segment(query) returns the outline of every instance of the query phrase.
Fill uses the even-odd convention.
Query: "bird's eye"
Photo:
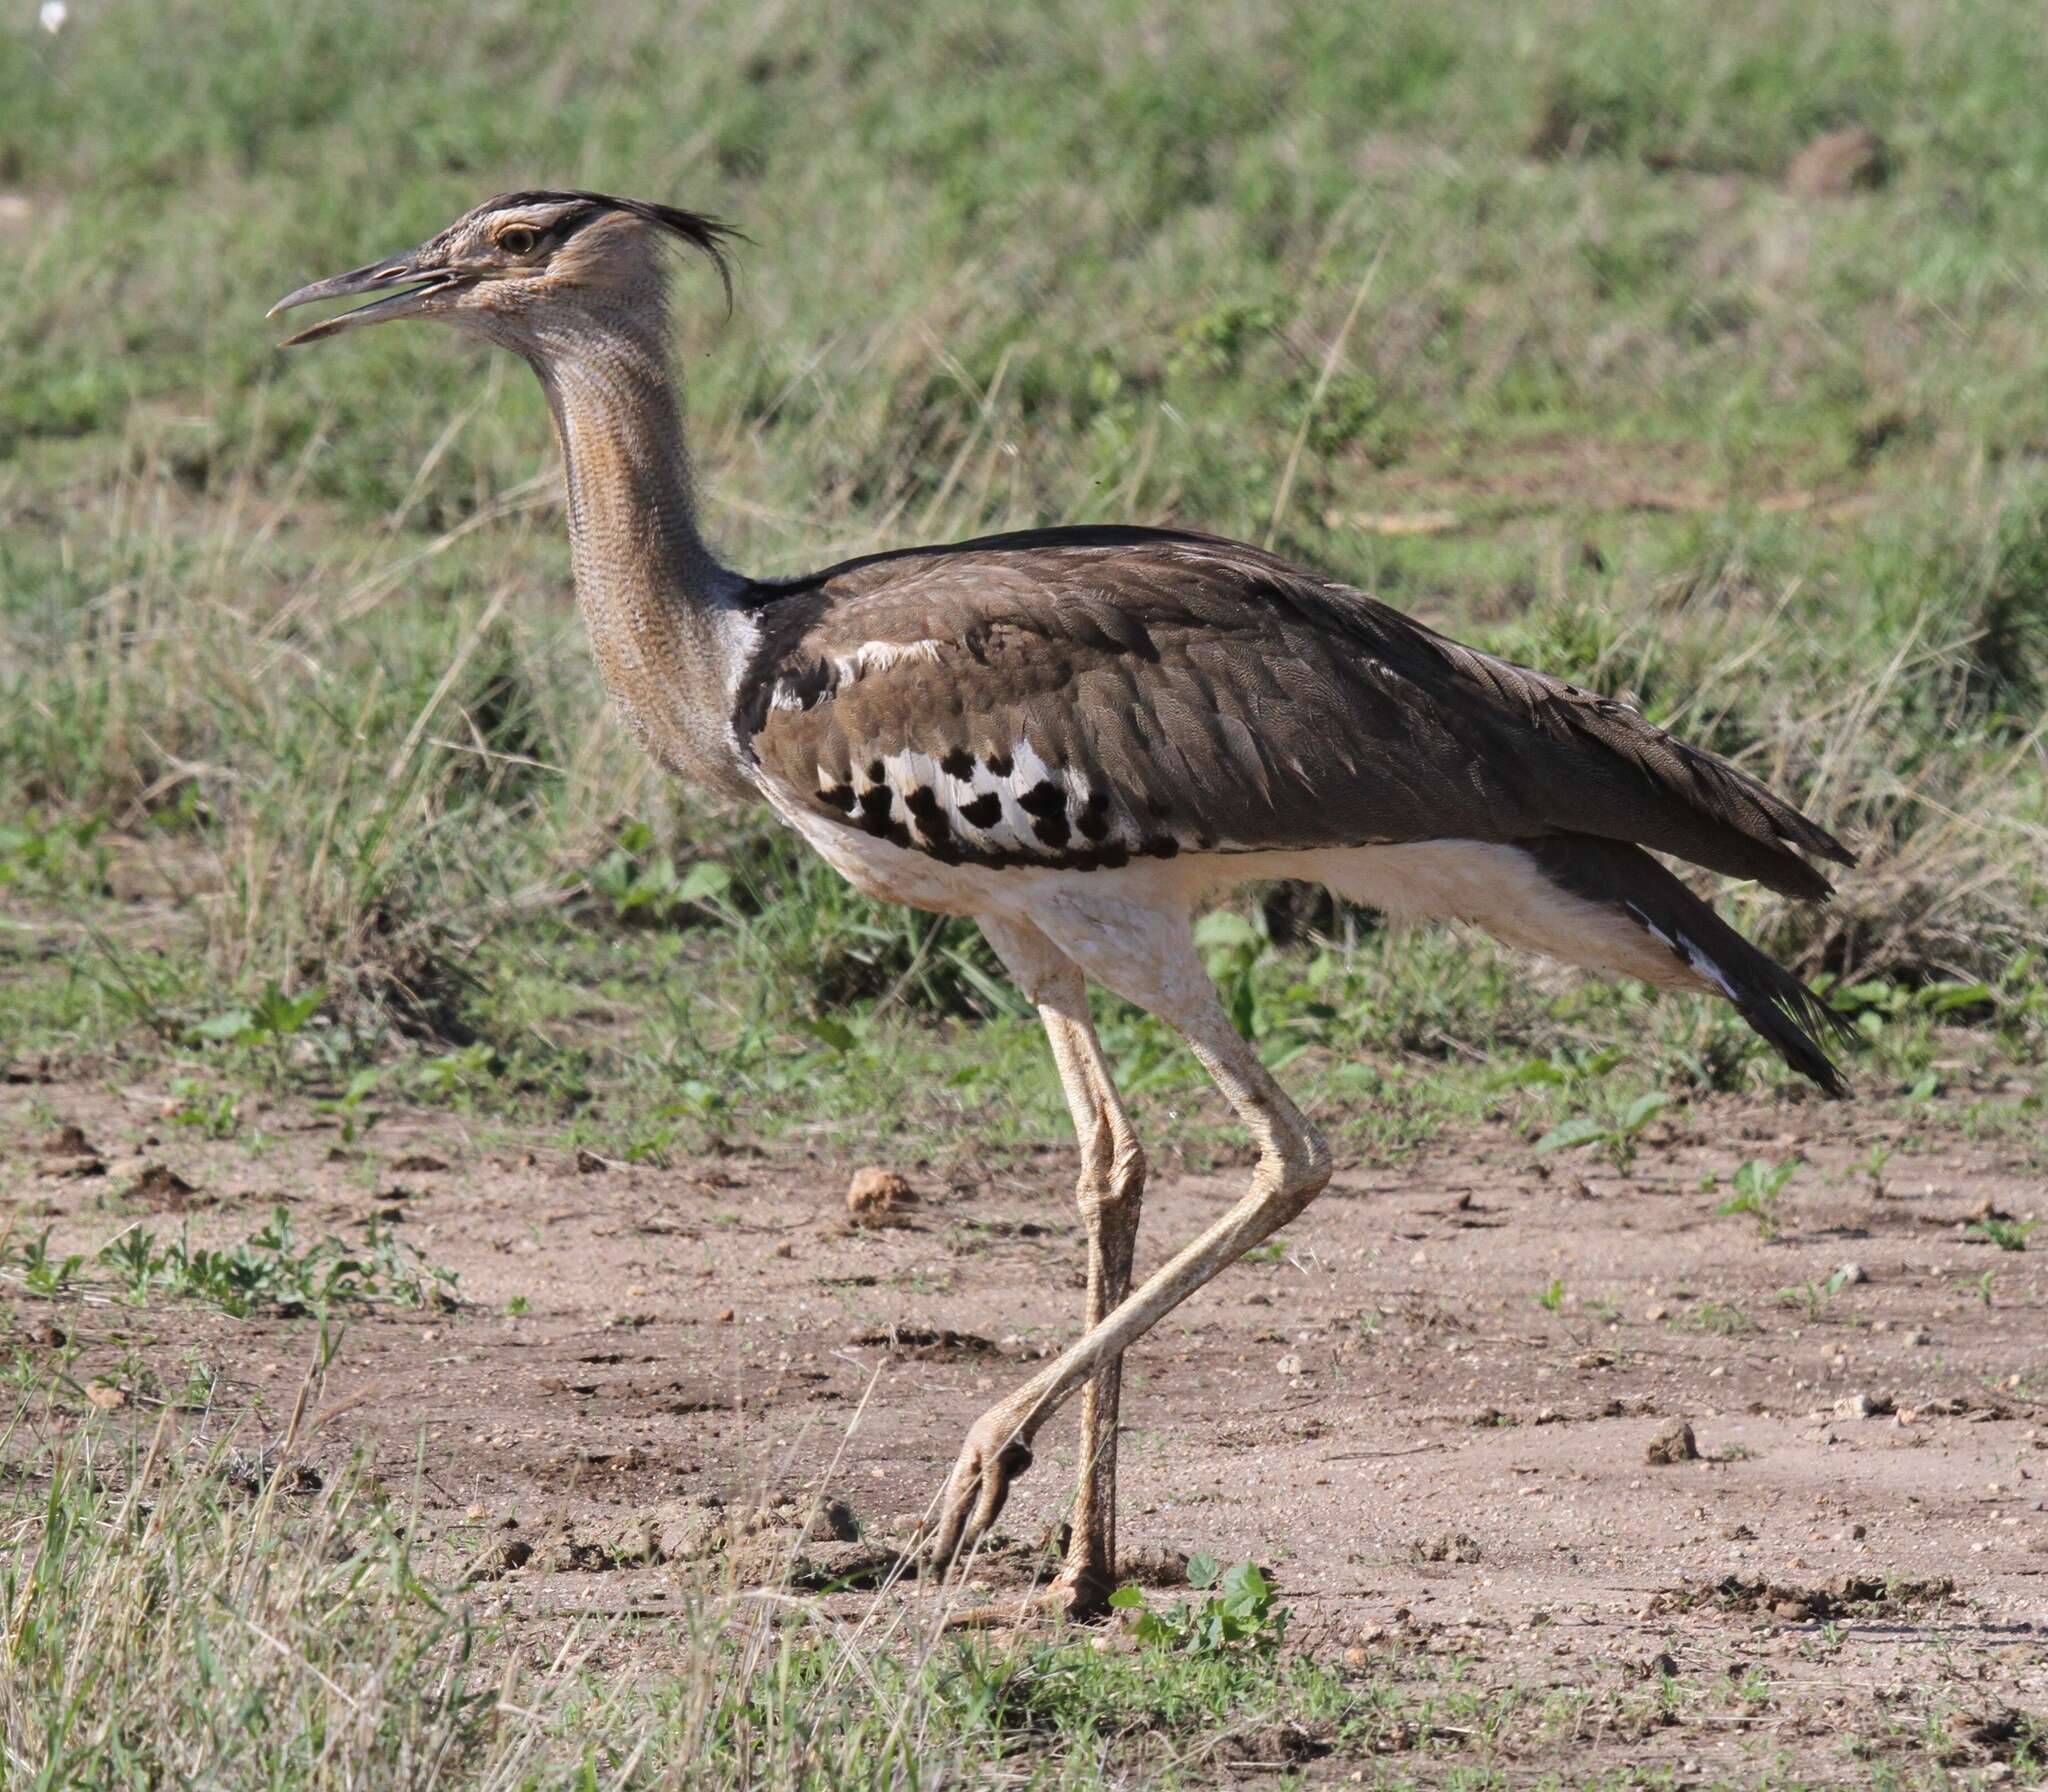
[[[503,231],[497,239],[500,250],[512,256],[525,256],[533,251],[538,241],[537,232],[525,227],[514,227]]]

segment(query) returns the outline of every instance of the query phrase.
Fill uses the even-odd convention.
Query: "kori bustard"
[[[1050,528],[868,555],[801,578],[753,579],[722,564],[699,531],[669,346],[667,242],[703,250],[731,289],[718,221],[662,205],[577,191],[526,191],[489,200],[420,247],[298,290],[274,308],[375,295],[289,339],[300,343],[400,317],[435,318],[521,354],[544,385],[564,454],[576,590],[607,691],[642,744],[667,768],[719,791],[763,800],[864,893],[975,920],[1041,1016],[1080,1143],[1078,1202],[1087,1237],[1086,1326],[1079,1340],[973,1424],[943,1492],[923,1559],[945,1571],[989,1529],[1050,1414],[1081,1388],[1079,1483],[1068,1558],[1054,1590],[1073,1613],[1098,1611],[1115,1583],[1116,1440],[1121,1354],[1167,1312],[1307,1206],[1332,1175],[1327,1147],[1230,1023],[1191,944],[1190,915],[1207,896],[1247,880],[1306,879],[1398,917],[1450,917],[1587,969],[1726,999],[1789,1064],[1834,1095],[1843,1085],[1817,1038],[1829,1016],[1807,988],[1731,929],[1651,856],[1654,851],[1810,901],[1830,888],[1802,854],[1852,864],[1838,841],[1746,774],[1650,725],[1632,708],[1456,644],[1356,590],[1249,546],[1192,531],[1104,526]],[[1089,1017],[1089,978],[1176,1028],[1257,1144],[1257,1164],[1243,1198],[1131,1288],[1145,1159]]]

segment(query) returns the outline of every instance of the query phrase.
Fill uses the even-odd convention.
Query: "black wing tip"
[[[1729,928],[1729,937],[1741,946],[1739,971],[1734,976],[1737,1010],[1754,1031],[1775,1050],[1787,1066],[1819,1087],[1829,1099],[1848,1100],[1853,1090],[1827,1048],[1830,1043],[1847,1050],[1859,1039],[1851,1020],[1795,975]]]
[[[1820,1040],[1827,1036],[1846,1046],[1856,1037],[1848,1021],[1800,984],[1797,998],[1782,997],[1770,1003],[1768,1016],[1744,1007],[1744,1019],[1777,1050],[1787,1066],[1819,1087],[1830,1100],[1847,1100],[1853,1095],[1849,1083]]]
[[[1804,825],[1799,834],[1788,836],[1789,843],[1801,850],[1846,868],[1855,868],[1859,862],[1859,855],[1826,830],[1800,817]]]
[[[1584,899],[1614,905],[1696,964],[1694,954],[1705,960],[1724,993],[1746,1023],[1792,1069],[1834,1099],[1845,1099],[1851,1090],[1821,1041],[1830,1035],[1846,1044],[1856,1037],[1848,1021],[1802,981],[1734,929],[1643,850],[1632,845],[1585,836],[1555,835],[1520,843],[1555,884]],[[1828,887],[1820,874],[1788,852],[1784,858],[1824,893]]]
[[[1800,824],[1796,829],[1779,826],[1772,869],[1758,879],[1779,893],[1801,901],[1826,902],[1834,893],[1834,885],[1828,876],[1800,854],[1809,854],[1851,870],[1859,864],[1859,855],[1825,830],[1793,811],[1791,819]]]
[[[1816,1086],[1828,1101],[1846,1102],[1853,1099],[1853,1090],[1837,1065],[1824,1054],[1816,1053],[1812,1063],[1788,1061],[1792,1067]]]
[[[1834,886],[1830,879],[1802,858],[1788,851],[1769,870],[1759,875],[1758,880],[1776,893],[1797,901],[1825,904],[1834,894]]]

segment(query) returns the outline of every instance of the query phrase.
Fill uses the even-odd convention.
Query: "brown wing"
[[[1804,897],[1829,888],[1794,848],[1852,863],[1840,844],[1750,777],[1650,725],[1634,709],[1453,643],[1383,604],[1249,547],[1200,536],[1120,530],[1040,533],[877,557],[763,595],[762,643],[739,700],[738,733],[766,774],[797,799],[940,858],[1094,866],[1148,853],[1310,848],[1456,837],[1500,842],[1570,832],[1630,842]]]

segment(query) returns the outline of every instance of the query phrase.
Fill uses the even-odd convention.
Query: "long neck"
[[[733,600],[747,582],[718,563],[698,532],[687,453],[673,381],[659,321],[643,329],[609,319],[601,331],[579,331],[573,342],[544,343],[533,359],[549,398],[565,459],[575,585],[603,682],[637,738],[664,766],[727,791],[742,788],[731,732],[731,693],[749,627]]]

